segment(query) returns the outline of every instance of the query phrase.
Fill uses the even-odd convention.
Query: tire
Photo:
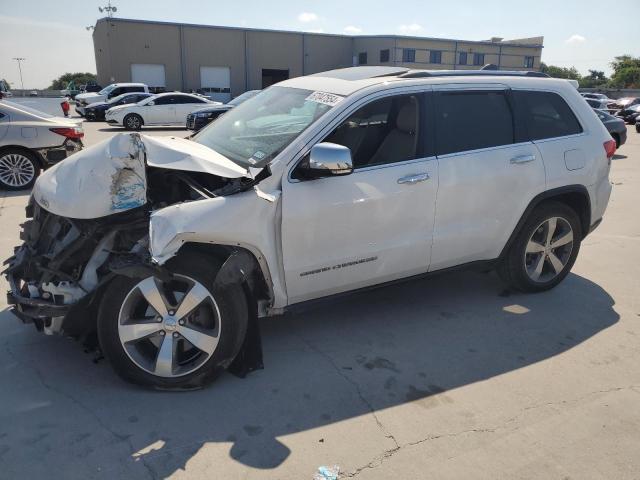
[[[640,123],[636,123],[635,128],[636,128],[636,132],[640,133]]]
[[[87,121],[91,122],[95,122],[96,120],[96,114],[94,113],[88,112],[85,117]]]
[[[199,322],[198,329],[211,328],[210,332],[217,332],[217,344],[207,358],[204,350],[194,353],[193,346],[181,335],[198,331],[183,325],[178,317],[180,306],[175,306],[175,317],[166,317],[162,322],[152,321],[159,319],[153,311],[149,317],[149,303],[136,311],[138,301],[146,302],[146,297],[142,296],[141,278],[118,277],[109,284],[101,300],[97,323],[99,343],[104,354],[118,375],[125,380],[142,386],[165,390],[188,390],[201,388],[215,380],[231,363],[239,351],[246,334],[250,310],[243,287],[240,283],[223,286],[213,284],[220,265],[214,258],[187,252],[174,258],[167,262],[167,269],[174,273],[179,282],[185,280],[198,282],[212,298],[201,303],[190,314],[183,317],[191,327]],[[128,332],[122,328],[129,328],[126,312],[135,312],[138,316],[143,311],[148,319],[145,327],[165,329],[131,342],[120,341]],[[172,351],[169,367],[160,365],[161,348],[166,340],[173,343],[165,350]],[[213,312],[215,323],[205,326],[202,321],[207,319],[207,312]],[[169,336],[171,326],[167,320],[172,320],[175,331]],[[171,306],[174,302],[169,301],[168,311],[172,313]],[[170,292],[173,287],[164,283]],[[149,277],[145,282],[153,281],[153,277]]]
[[[35,182],[40,171],[40,166],[35,154],[27,150],[11,149],[0,150],[0,189],[16,191],[31,188]]]
[[[582,230],[580,220],[576,212],[566,204],[554,201],[547,201],[536,207],[529,216],[524,225],[509,248],[498,267],[498,273],[505,283],[514,289],[524,292],[539,292],[548,290],[556,286],[567,276],[573,265],[579,252],[582,236]],[[548,233],[552,227],[551,242],[548,241]],[[567,242],[570,228],[571,242]]]
[[[614,140],[616,143],[616,148],[617,150],[620,146],[620,138],[619,134],[615,133],[614,133],[611,135]]]
[[[140,130],[144,124],[144,122],[141,116],[137,114],[127,114],[123,120],[123,124],[126,130]]]

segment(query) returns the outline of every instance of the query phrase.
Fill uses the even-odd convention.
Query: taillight
[[[614,155],[616,151],[616,144],[615,140],[612,139],[607,141],[603,144],[606,155],[608,160],[610,160]]]
[[[70,139],[81,139],[84,135],[83,130],[76,128],[51,128],[50,130],[55,133],[63,136]]]

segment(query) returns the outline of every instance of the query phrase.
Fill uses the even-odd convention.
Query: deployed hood
[[[145,163],[150,166],[168,169],[207,173],[227,178],[251,177],[250,173],[208,147],[188,140],[171,137],[151,137],[134,133],[121,133],[71,156],[47,170],[36,181],[33,191],[34,200],[47,210],[57,215],[79,219],[93,219],[143,206],[147,200],[146,192],[147,186]]]

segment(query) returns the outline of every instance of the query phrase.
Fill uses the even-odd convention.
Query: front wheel
[[[128,130],[141,130],[143,123],[143,118],[136,114],[128,114],[123,120],[124,127]]]
[[[184,254],[169,261],[166,268],[173,274],[171,279],[162,280],[152,276],[142,279],[119,278],[111,283],[103,295],[98,321],[98,336],[103,353],[118,374],[126,380],[140,385],[163,389],[189,389],[200,388],[216,379],[236,357],[246,332],[249,312],[246,296],[240,284],[219,286],[215,282],[215,275],[219,268],[215,260],[193,254]]]
[[[516,289],[525,292],[538,292],[548,290],[556,286],[567,276],[575,261],[580,247],[582,235],[579,217],[573,209],[563,203],[555,202],[547,202],[535,208],[507,252],[498,268],[498,273],[507,284]]]
[[[0,188],[7,190],[17,190],[28,189],[34,184],[40,169],[39,165],[34,154],[24,150],[9,149],[0,152]]]

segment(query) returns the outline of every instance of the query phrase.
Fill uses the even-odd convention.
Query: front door
[[[282,243],[286,284],[289,302],[294,303],[425,272],[429,264],[435,203],[438,180],[438,170],[435,158],[427,156],[421,131],[425,119],[422,95],[402,95],[375,100],[360,108],[337,127],[324,141],[340,144],[351,148],[355,171],[351,175],[311,180],[297,180],[294,168],[290,179],[283,180]]]
[[[161,125],[172,124],[176,122],[176,104],[178,101],[177,95],[168,95],[159,97],[154,100],[154,105],[149,105],[145,106],[145,123],[150,124],[159,124]]]

